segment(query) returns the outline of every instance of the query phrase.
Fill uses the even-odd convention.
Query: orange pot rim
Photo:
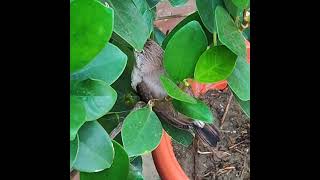
[[[163,135],[161,141],[159,145],[152,153],[153,160],[159,175],[160,176],[162,180],[172,180],[170,179],[179,180],[189,180],[188,176],[185,173],[178,162],[175,156],[171,140],[171,138],[163,129]]]

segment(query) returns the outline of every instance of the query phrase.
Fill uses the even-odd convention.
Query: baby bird
[[[142,52],[134,52],[136,60],[133,69],[131,77],[131,85],[134,90],[140,95],[141,99],[147,103],[151,100],[155,100],[154,103],[153,109],[159,118],[180,129],[192,130],[197,133],[201,140],[206,144],[210,146],[215,147],[220,138],[219,139],[220,134],[217,129],[213,126],[205,124],[200,121],[193,120],[187,117],[175,110],[171,102],[171,101],[166,100],[167,94],[160,81],[160,76],[165,73],[163,66],[163,49],[154,41],[149,39],[146,43]]]

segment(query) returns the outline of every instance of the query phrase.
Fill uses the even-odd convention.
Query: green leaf
[[[170,4],[175,7],[178,7],[183,5],[189,0],[169,0]]]
[[[119,78],[119,77],[124,70],[126,66],[127,60],[127,56],[118,48],[114,45],[110,43],[108,43],[102,51],[86,66],[79,71],[73,74],[72,73],[71,79],[74,80],[79,80],[92,79],[101,80],[105,82],[109,85],[110,85]]]
[[[138,156],[134,158],[130,163],[142,173],[143,169],[142,162],[143,161],[141,156]]]
[[[115,180],[119,179],[120,180],[126,180],[129,172],[129,159],[128,155],[121,145],[114,141],[112,141],[115,153],[114,159],[112,164],[111,167],[102,171],[94,173],[90,173],[82,172],[80,174],[80,179],[83,180]]]
[[[248,41],[250,41],[250,27],[245,29],[244,28],[243,35]]]
[[[129,169],[129,173],[127,179],[128,180],[144,180],[144,178],[141,171],[139,171],[136,167],[131,164],[130,163]]]
[[[160,1],[161,0],[146,0],[150,8],[150,9],[156,6]]]
[[[236,100],[245,114],[250,118],[250,100],[246,101],[242,101],[239,97],[237,97],[235,93],[234,96]]]
[[[215,11],[215,16],[217,28],[218,36],[219,40],[233,52],[237,55],[242,57],[246,57],[246,50],[245,39],[226,10],[222,7],[218,6]]]
[[[154,40],[161,46],[162,46],[162,42],[164,41],[165,37],[166,37],[164,33],[160,31],[157,27],[154,27],[154,36],[155,36]]]
[[[161,74],[160,79],[162,85],[165,89],[169,96],[175,99],[186,102],[193,103],[193,104],[196,103],[196,100],[191,96],[186,93],[179,88],[174,82],[164,75],[162,75]]]
[[[236,63],[236,65],[232,73],[228,78],[227,80],[230,87],[234,92],[242,101],[246,101],[250,100],[250,66],[247,62],[245,58],[238,57]]]
[[[249,2],[251,1],[248,0],[233,0],[231,1],[235,4],[234,5],[241,9],[244,9],[248,7],[249,6]]]
[[[149,107],[145,107],[131,112],[126,118],[123,125],[122,132],[122,141],[125,149],[130,157],[144,154],[150,152],[156,148],[160,142],[162,134],[162,128],[161,123],[155,113]]]
[[[73,72],[80,69],[86,65],[103,49],[110,38],[113,30],[113,19],[114,15],[112,9],[106,7],[98,1],[94,0],[73,0],[70,5],[70,68],[71,72]]]
[[[112,162],[114,157],[114,151],[112,143],[107,133],[100,124],[96,121],[91,121],[85,123],[80,129],[78,134],[79,138],[79,151],[74,166],[75,169],[82,172],[98,172],[111,167]]]
[[[164,121],[161,121],[163,129],[164,129],[173,140],[186,147],[187,147],[192,144],[193,138],[194,138],[192,134],[189,131],[177,128],[171,125]]]
[[[79,138],[78,136],[72,141],[70,141],[70,169],[71,169],[77,157],[79,142]]]
[[[78,131],[82,125],[86,122],[86,116],[85,107],[81,99],[77,97],[70,96],[70,141],[75,139],[76,136]]]
[[[113,106],[115,103],[117,98],[117,94],[115,90],[110,86],[104,82],[99,80],[95,80],[87,79],[88,80],[80,81],[72,81],[71,95],[75,97],[81,98],[86,110],[86,120],[88,121],[92,121],[97,119],[101,117],[107,113]]]
[[[194,69],[200,55],[206,50],[207,46],[207,40],[203,30],[200,25],[197,21],[192,21],[187,24],[177,31],[167,44],[164,54],[164,67],[169,76],[176,81],[181,81],[186,78],[189,78],[193,76]]]
[[[142,8],[141,3],[145,3],[147,7],[148,6],[144,0],[118,1],[120,0],[107,0],[108,4],[113,8],[115,16],[114,32],[116,33],[130,44],[134,48],[139,51],[143,50],[144,45],[151,33],[151,28],[150,24],[153,24],[149,21],[151,20],[150,15],[147,11],[150,11],[149,8],[144,8],[145,11],[143,11],[143,6]]]
[[[135,160],[132,160],[130,164],[128,177],[127,180],[143,180],[144,178],[142,173],[143,169],[142,164],[142,157],[140,156],[137,157],[133,159]]]
[[[235,20],[235,18],[239,18],[240,17],[241,19],[242,13],[242,9],[238,8],[232,1],[233,0],[224,0],[224,3],[226,8],[231,15]]]
[[[118,79],[110,86],[117,91],[118,96],[117,100],[115,104],[111,110],[112,112],[123,111],[128,111],[132,109],[136,103],[137,102],[138,102],[140,98],[139,97],[136,93],[131,86],[131,73],[134,65],[135,59],[133,51],[125,46],[119,43],[115,42],[115,46],[116,45],[127,55],[128,59],[127,64],[124,71]],[[121,116],[126,116],[127,114],[122,113]]]
[[[223,6],[223,0],[196,0],[196,3],[198,11],[202,20],[202,21],[207,29],[211,32],[216,32],[215,15],[215,8],[218,6]]]
[[[180,101],[174,100],[172,102],[175,109],[179,112],[195,120],[197,120],[212,124],[215,119],[209,107],[203,102],[199,100],[198,99],[196,104],[193,104]]]
[[[237,57],[234,53],[224,46],[220,46],[215,46],[211,47],[204,52],[200,57],[195,69],[195,73],[194,76],[197,81],[201,82],[212,83],[224,80],[231,74],[235,66],[236,61]]]
[[[199,22],[206,35],[208,43],[209,44],[211,44],[213,40],[213,36],[211,32],[209,32],[203,23],[198,12],[196,11],[188,16],[176,25],[170,32],[166,37],[163,42],[162,44],[162,48],[165,49],[167,44],[168,44],[169,40],[172,38],[175,33],[185,25],[190,22],[194,20]]]

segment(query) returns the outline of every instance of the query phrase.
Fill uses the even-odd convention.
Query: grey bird
[[[218,130],[213,125],[209,125],[205,124],[201,121],[193,120],[187,117],[175,110],[171,102],[172,101],[167,100],[167,94],[165,90],[162,86],[160,80],[160,75],[165,74],[165,71],[163,65],[163,49],[153,40],[149,39],[146,43],[142,52],[134,52],[136,60],[132,71],[131,80],[131,85],[134,90],[138,93],[143,101],[147,103],[151,100],[155,99],[153,109],[159,118],[167,122],[173,126],[181,129],[190,130],[196,133],[202,142],[212,147],[216,146],[218,141],[220,141],[220,134]]]

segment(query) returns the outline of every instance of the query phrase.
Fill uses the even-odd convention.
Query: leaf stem
[[[217,46],[217,33],[215,32],[213,32],[213,45],[216,46]]]

